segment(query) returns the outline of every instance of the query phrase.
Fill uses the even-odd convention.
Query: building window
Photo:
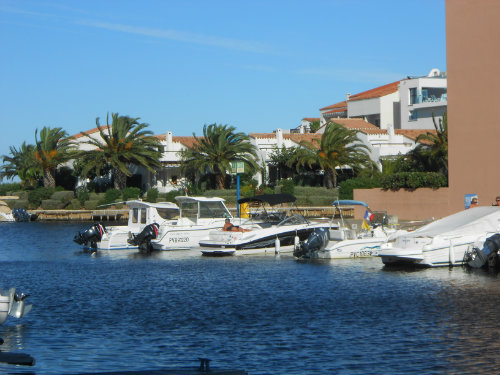
[[[409,89],[410,99],[409,104],[412,105],[418,103],[417,89],[415,88],[411,88]]]
[[[418,120],[418,111],[414,110],[412,111],[410,111],[409,115],[409,119],[410,121],[414,121]]]

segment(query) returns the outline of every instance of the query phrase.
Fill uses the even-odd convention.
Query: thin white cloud
[[[187,43],[216,47],[233,50],[260,53],[265,53],[271,49],[262,43],[213,36],[172,30],[158,29],[153,28],[137,27],[126,25],[102,22],[90,21],[86,20],[77,22],[86,26],[126,33],[171,40]]]

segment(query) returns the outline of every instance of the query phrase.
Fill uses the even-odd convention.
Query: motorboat
[[[307,258],[334,259],[340,259],[360,257],[371,257],[376,255],[379,250],[381,245],[387,241],[389,236],[395,233],[396,229],[387,227],[388,219],[386,212],[373,212],[365,202],[356,200],[337,200],[332,203],[335,208],[335,212],[339,212],[341,222],[338,223],[338,229],[331,228],[328,233],[329,235],[329,241],[327,246],[312,253],[304,253],[300,249],[294,254],[298,257]],[[366,208],[361,230],[352,229],[347,226],[344,219],[341,206],[361,206]]]
[[[179,208],[176,204],[169,202],[152,203],[139,200],[133,200],[125,202],[129,210],[128,222],[127,225],[117,226],[105,226],[101,223],[96,223],[90,226],[87,230],[77,233],[73,240],[88,249],[97,250],[114,250],[137,249],[139,244],[129,242],[135,235],[139,235],[145,228],[154,223],[160,224],[166,222],[176,222],[179,215]]]
[[[185,250],[199,247],[199,241],[209,236],[209,232],[215,229],[219,229],[223,227],[227,218],[234,220],[227,207],[225,206],[223,198],[211,197],[177,196],[175,198],[180,208],[179,219],[171,221],[165,221],[158,226],[157,231],[156,238],[149,237],[150,245],[152,250]],[[242,220],[238,220],[237,224],[241,224]]]
[[[0,222],[11,222],[15,221],[15,219],[12,213],[12,211],[9,207],[4,201],[0,200]]]
[[[466,255],[470,249],[479,243],[483,243],[491,236],[500,232],[500,208],[493,206],[481,206],[465,210],[427,224],[416,230],[397,237],[393,240],[389,240],[383,245],[377,254],[385,265],[408,265],[429,267],[462,265],[467,259]]]
[[[29,295],[22,293],[17,295],[15,287],[8,290],[0,289],[0,325],[4,323],[7,319],[9,315],[18,319],[19,319],[31,311],[32,305],[26,304],[26,300]]]
[[[208,256],[261,254],[270,253],[293,252],[296,247],[319,248],[327,245],[327,232],[331,227],[331,223],[315,223],[298,214],[292,214],[292,210],[286,210],[282,213],[278,210],[267,210],[263,209],[250,214],[250,219],[241,226],[242,230],[232,231],[227,231],[220,228],[210,231],[208,239],[201,240],[199,244],[203,255]],[[271,194],[239,199],[238,204],[251,204],[255,203],[266,204],[273,207],[279,204],[292,203],[297,199],[292,195],[288,194]]]

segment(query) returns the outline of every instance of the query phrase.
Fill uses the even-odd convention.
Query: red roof
[[[387,134],[387,131],[376,126],[360,118],[337,118],[330,121],[339,124],[349,129],[356,130],[362,132],[366,134]]]
[[[308,122],[320,121],[320,118],[314,118],[306,117],[301,120],[303,120],[310,121]]]
[[[367,99],[382,97],[393,93],[398,91],[400,80],[392,83],[382,86],[366,91],[356,94],[350,96],[348,101],[353,101]]]
[[[344,101],[326,107],[320,108],[320,112],[321,111],[329,109],[333,109],[342,108],[346,109],[347,107],[347,103],[348,102]]]
[[[418,136],[422,134],[432,133],[433,134],[437,134],[436,130],[434,129],[395,129],[395,134],[400,135],[402,135],[415,141]],[[430,144],[429,143],[428,141],[424,141],[420,143]]]
[[[84,134],[84,132],[81,132],[72,136],[68,137],[71,138],[76,139],[82,137],[98,132],[99,132],[99,129],[97,127],[85,132],[87,134]],[[100,127],[104,129],[102,130],[105,130],[109,127],[106,125],[104,125]]]

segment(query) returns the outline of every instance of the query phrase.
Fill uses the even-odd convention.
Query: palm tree
[[[369,147],[360,142],[356,131],[348,129],[337,123],[328,123],[320,140],[314,144],[303,141],[299,144],[303,146],[298,152],[295,158],[289,161],[289,166],[297,161],[297,170],[303,166],[309,167],[318,166],[325,171],[325,185],[329,188],[337,187],[337,173],[336,169],[347,166],[354,170],[375,166],[369,156]]]
[[[74,143],[67,137],[67,133],[61,128],[56,128],[44,127],[40,132],[40,139],[38,139],[38,128],[35,132],[35,142],[36,140],[34,155],[35,165],[41,169],[43,174],[43,181],[44,187],[55,187],[55,173],[58,166],[71,159],[73,155],[72,152],[74,149]]]
[[[434,127],[436,131],[436,134],[429,132],[419,135],[416,139],[417,143],[423,141],[426,143],[421,143],[416,147],[416,151],[419,151],[428,156],[430,163],[436,166],[435,169],[438,170],[446,176],[448,175],[448,136],[447,117],[447,113],[445,112],[442,119],[440,118],[437,124],[434,114],[432,115]]]
[[[299,149],[296,147],[290,147],[282,146],[281,150],[277,145],[269,156],[269,166],[276,168],[277,174],[276,179],[279,180],[287,178],[293,174],[293,166],[291,166],[289,162],[294,159]]]
[[[112,121],[109,125],[109,113],[107,117],[106,126],[101,126],[99,122],[99,118],[95,119],[100,135],[100,139],[95,139],[85,132],[80,132],[89,138],[85,143],[95,147],[90,151],[83,151],[78,154],[85,166],[81,172],[85,178],[92,169],[99,175],[108,165],[112,168],[114,179],[114,188],[123,190],[126,186],[126,177],[132,174],[129,170],[130,164],[142,166],[152,172],[161,165],[159,160],[161,156],[160,145],[160,141],[148,130],[143,130],[149,125],[145,123],[139,123],[140,118],[133,118],[125,116],[121,116],[117,113],[112,113]]]
[[[257,157],[256,149],[249,141],[249,137],[245,134],[240,132],[236,133],[234,126],[222,125],[213,124],[203,126],[203,136],[198,138],[194,133],[195,141],[194,145],[180,154],[183,162],[183,169],[186,171],[208,171],[215,174],[217,189],[224,189],[225,176],[227,170],[231,169],[231,162],[243,162],[245,165],[245,172],[254,170],[258,167],[255,161]]]
[[[13,146],[9,147],[11,156],[3,155],[3,164],[0,168],[0,181],[4,178],[11,179],[19,177],[22,185],[28,185],[33,186],[40,177],[41,175],[41,170],[35,165],[34,154],[35,146],[24,142],[19,149]]]

